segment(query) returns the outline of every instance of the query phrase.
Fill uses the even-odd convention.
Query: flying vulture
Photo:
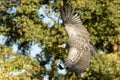
[[[68,41],[67,39],[66,43],[63,44],[58,46],[59,47],[65,47],[63,48],[68,47],[69,49],[69,53],[65,62],[65,66],[64,68],[73,72],[75,72],[76,75],[80,75],[88,65],[89,65],[91,56],[95,56],[97,53],[95,48],[92,43],[90,39],[89,34],[87,30],[82,23],[81,19],[80,18],[79,14],[75,14],[75,10],[71,7],[68,5],[66,5],[62,7],[60,11],[61,17],[62,18],[64,27],[68,36]]]

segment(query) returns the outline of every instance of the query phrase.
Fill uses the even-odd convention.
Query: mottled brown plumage
[[[96,55],[96,51],[93,46],[90,40],[89,34],[87,30],[82,24],[80,17],[78,14],[74,14],[74,9],[73,9],[69,6],[63,6],[61,9],[61,17],[63,21],[64,26],[69,38],[68,37],[68,41],[65,43],[69,48],[69,53],[65,63],[65,68],[66,68],[71,71],[75,72],[77,75],[81,74],[84,70],[89,64],[91,55]]]

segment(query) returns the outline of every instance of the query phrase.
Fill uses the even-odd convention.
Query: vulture
[[[63,20],[63,24],[66,32],[68,36],[68,40],[63,44],[57,46],[59,47],[63,47],[62,48],[68,47],[69,51],[67,52],[69,52],[66,60],[64,65],[65,65],[64,67],[60,66],[61,67],[71,71],[75,73],[77,76],[81,74],[85,69],[88,65],[89,65],[91,56],[95,56],[97,54],[96,49],[92,43],[90,39],[90,38],[89,34],[87,30],[82,23],[81,19],[80,18],[79,14],[76,13],[75,15],[75,9],[73,9],[70,5],[66,5],[64,6],[60,9],[60,11],[61,19]]]

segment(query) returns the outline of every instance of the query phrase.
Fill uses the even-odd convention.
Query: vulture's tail
[[[66,5],[62,7],[60,13],[61,11],[61,17],[65,25],[65,23],[70,23],[72,24],[73,23],[80,23],[81,21],[79,14],[75,14],[74,11],[74,9],[71,9],[73,8],[68,5]]]
[[[97,50],[95,46],[94,46],[92,42],[90,42],[91,47],[90,45],[91,48],[91,52],[90,50],[92,56],[96,57],[97,55]]]

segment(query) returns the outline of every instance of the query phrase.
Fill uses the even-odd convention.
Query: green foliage
[[[58,59],[64,60],[67,56],[67,49],[61,49],[57,48],[58,45],[63,43],[67,40],[67,36],[63,26],[59,23],[55,23],[52,27],[50,27],[42,21],[42,17],[40,20],[38,13],[38,10],[42,5],[47,4],[49,8],[45,8],[45,11],[50,12],[49,7],[50,8],[52,8],[55,13],[59,15],[59,11],[62,4],[63,6],[63,1],[65,1],[69,4],[76,9],[76,12],[80,13],[83,23],[90,33],[90,38],[91,36],[92,41],[98,49],[105,49],[109,52],[113,52],[116,51],[116,53],[120,53],[120,9],[119,4],[120,6],[120,0],[62,0],[57,0],[53,3],[49,0],[21,0],[17,1],[11,0],[3,0],[1,1],[0,2],[0,35],[3,35],[7,37],[7,39],[5,43],[6,46],[1,45],[0,48],[0,60],[4,60],[4,56],[6,55],[15,56],[16,58],[5,60],[6,63],[0,63],[0,66],[3,66],[4,70],[1,70],[5,72],[0,73],[0,78],[5,79],[14,79],[12,80],[21,79],[26,79],[31,80],[32,78],[36,80],[39,79],[37,78],[41,79],[45,76],[44,75],[48,74],[50,79],[52,80],[57,79],[71,80],[75,80],[76,77],[73,73],[69,72],[64,76],[63,74],[62,76],[56,73],[56,71]],[[119,79],[120,74],[119,73],[120,69],[119,68],[119,55],[115,54],[111,54],[107,55],[103,54],[99,55],[97,60],[93,59],[88,69],[82,74],[86,74],[80,79],[101,79],[105,80],[109,79]],[[28,56],[23,56],[16,54],[13,53],[9,47],[13,45],[14,43],[18,44],[18,48],[25,54],[29,53],[25,50],[29,50],[31,46],[31,43],[35,43],[39,44],[42,48],[42,52],[40,55],[39,53],[36,57],[40,64],[40,67],[36,61],[32,61]],[[16,77],[17,76],[8,76],[7,77],[6,72],[15,71],[19,71],[23,68],[27,70],[25,74],[22,74]],[[48,71],[46,70],[44,66],[49,62],[52,55],[56,56],[53,62],[52,69]],[[42,62],[38,60],[43,52],[47,61],[43,62],[45,64],[41,64]],[[14,7],[16,8],[16,12],[10,13],[9,10],[13,10],[11,9]],[[27,64],[31,65],[30,69],[26,68],[26,64]],[[35,73],[34,75],[33,77],[33,73]]]
[[[96,80],[94,79],[101,80],[119,80],[120,78],[120,72],[119,74],[120,70],[120,55],[116,54],[99,54],[98,58],[97,59],[93,58],[91,61],[91,63],[89,67],[86,71],[86,72],[82,74],[86,75],[82,78],[85,79],[90,80],[88,79],[92,80]]]
[[[27,54],[27,51],[24,51],[29,49],[31,45],[30,46],[30,42],[38,43],[42,45],[44,45],[46,40],[45,39],[46,36],[48,36],[49,32],[47,25],[42,22],[39,18],[38,14],[38,10],[41,5],[38,3],[40,3],[42,2],[37,0],[35,1],[31,0],[27,1],[25,0],[21,0],[17,2],[16,2],[12,0],[8,1],[0,1],[0,5],[2,6],[0,10],[1,13],[0,18],[0,34],[2,34],[7,37],[9,37],[6,41],[6,43],[5,44],[10,46],[15,43],[19,43],[18,45],[20,49],[24,48],[25,49],[23,51],[24,54]],[[11,9],[11,11],[13,7],[16,7],[16,12],[12,13],[9,13],[8,10]]]
[[[30,80],[33,78],[33,80],[39,80],[40,78],[41,77],[37,75],[40,75],[37,73],[40,73],[41,67],[40,69],[39,63],[35,60],[30,60],[32,59],[28,56],[23,56],[19,54],[14,53],[12,52],[12,48],[4,46],[1,46],[0,44],[0,80],[19,80],[23,79],[21,80],[27,80],[25,79]]]

